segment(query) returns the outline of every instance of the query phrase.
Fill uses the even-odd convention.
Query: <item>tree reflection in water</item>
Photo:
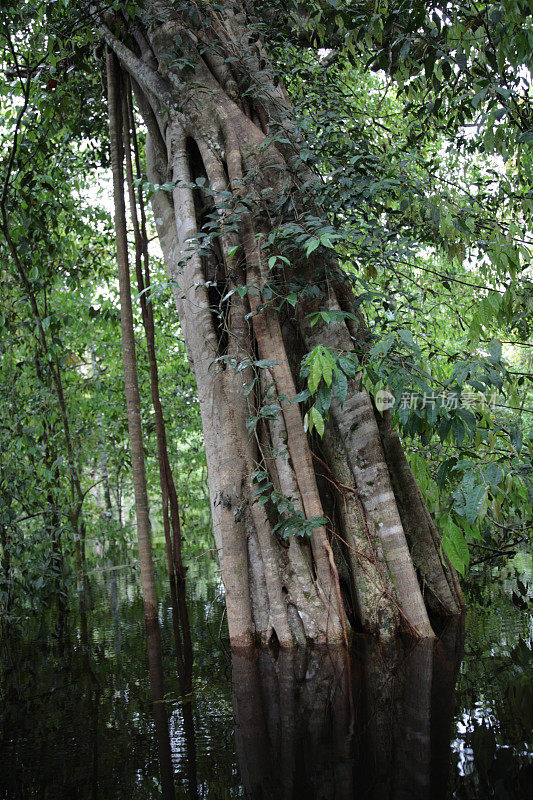
[[[455,679],[460,658],[462,638],[457,626],[436,644],[424,642],[408,650],[399,643],[385,645],[361,638],[351,658],[343,651],[271,652],[236,652],[232,654],[232,679],[237,751],[242,782],[249,800],[264,800],[268,798],[345,799],[357,797],[372,798],[437,798],[446,796]]]
[[[192,689],[193,655],[188,612],[185,594],[185,583],[171,580],[171,602],[172,624],[178,678],[182,699],[182,712],[187,760],[187,778],[189,797],[193,800],[197,797],[196,750],[192,704],[185,699]],[[154,629],[147,629],[147,649],[153,714],[157,743],[161,782],[161,795],[164,800],[175,800],[174,772],[168,718],[165,695],[160,629],[158,624]]]
[[[509,602],[470,610],[465,658],[454,700],[454,688],[461,651],[461,631],[449,629],[435,645],[422,644],[413,649],[396,644],[383,645],[360,636],[350,657],[337,651],[229,653],[222,638],[223,598],[213,573],[190,566],[187,618],[167,593],[160,605],[162,647],[156,635],[149,636],[149,671],[142,611],[135,575],[123,570],[96,575],[94,596],[98,601],[81,626],[74,612],[59,620],[28,619],[24,627],[14,628],[0,644],[0,800],[86,800],[144,800],[160,797],[225,799],[314,798],[454,798],[506,797],[516,800],[531,796],[528,739],[531,703],[527,624]]]

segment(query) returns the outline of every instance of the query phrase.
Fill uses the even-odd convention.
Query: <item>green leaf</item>
[[[320,437],[323,435],[325,426],[324,420],[319,410],[314,405],[308,413],[309,425],[309,433],[315,427]]]
[[[262,417],[268,419],[276,419],[276,418],[281,410],[280,404],[276,403],[270,403],[272,404],[267,404],[261,407],[259,414]]]
[[[322,376],[327,386],[330,387],[332,382],[333,369],[335,365],[335,363],[329,352],[330,351],[322,350],[320,354],[320,358],[322,370]]]
[[[316,390],[319,384],[322,377],[322,367],[319,358],[316,353],[309,363],[309,369],[310,369],[308,381],[308,385],[309,391],[313,394]]]
[[[458,446],[460,446],[464,439],[466,432],[465,426],[462,420],[458,416],[454,416],[451,423],[453,435],[455,439]]]
[[[489,485],[494,486],[498,485],[503,479],[503,472],[500,466],[493,462],[488,465],[482,472],[483,478]]]
[[[246,419],[246,426],[248,433],[252,433],[255,429],[259,418],[257,417],[251,417]]]
[[[325,418],[329,412],[330,406],[331,405],[332,391],[331,387],[326,386],[325,383],[321,383],[318,389],[315,402],[315,406]]]
[[[454,495],[456,502],[455,506],[457,513],[464,517],[469,524],[474,524],[480,513],[487,495],[487,486],[482,483],[478,483],[478,477],[474,471],[470,471],[465,473],[460,487]]]
[[[529,144],[533,144],[533,129],[529,129],[529,130],[523,133],[517,137],[517,142],[519,142]]]
[[[348,388],[348,381],[346,376],[342,370],[338,370],[336,374],[335,379],[333,383],[333,390],[341,406],[343,405],[346,399]]]
[[[510,429],[510,436],[511,442],[517,453],[520,453],[523,445],[523,437],[522,432],[518,425],[513,425]]]
[[[460,50],[458,50],[455,56],[456,62],[462,72],[467,71],[467,61],[466,56],[464,52]]]
[[[355,363],[353,359],[354,357],[347,357],[341,355],[338,359],[338,363],[341,369],[348,379],[353,379],[356,374],[357,365]]]
[[[465,570],[469,563],[469,552],[467,543],[463,533],[453,521],[449,518],[445,520],[441,520],[441,526],[444,530],[444,534],[442,540],[442,547],[454,568],[463,575]]]
[[[305,246],[305,248],[306,256],[309,257],[311,253],[315,251],[318,247],[320,243],[318,239],[314,237],[312,239],[308,240]]]
[[[402,329],[398,331],[398,335],[401,341],[405,344],[412,349],[418,349],[415,343],[412,332],[407,329]]]
[[[370,353],[373,356],[382,355],[384,356],[388,354],[395,342],[395,333],[390,333],[385,336],[371,348]]]
[[[311,393],[308,389],[305,389],[294,396],[293,399],[289,402],[294,403],[298,403],[306,401],[310,397]]]
[[[470,493],[466,495],[465,518],[470,524],[474,524],[481,511],[485,499],[487,494],[487,488],[481,484],[479,484],[472,489]]]

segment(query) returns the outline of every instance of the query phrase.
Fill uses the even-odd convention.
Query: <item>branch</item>
[[[7,198],[10,178],[13,167],[15,157],[17,150],[19,133],[23,118],[28,107],[31,84],[31,78],[28,78],[24,90],[24,101],[17,118],[13,139],[13,144],[10,155],[5,177],[0,203],[0,204],[4,209]]]
[[[107,44],[114,52],[127,72],[132,76],[145,92],[154,96],[163,104],[165,104],[170,108],[173,103],[173,97],[168,83],[156,72],[138,57],[112,33],[106,25],[102,24],[98,29],[101,36]]]

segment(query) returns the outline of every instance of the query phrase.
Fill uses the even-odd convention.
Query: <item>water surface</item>
[[[191,629],[192,667],[184,647],[176,658],[172,605],[162,569],[160,577],[161,646],[152,640],[148,664],[141,598],[135,569],[121,569],[92,575],[93,608],[87,614],[88,641],[83,642],[74,612],[65,620],[31,621],[1,643],[0,796],[2,800],[89,798],[93,800],[133,800],[149,798],[250,798],[254,800],[354,798],[493,798],[519,800],[533,796],[530,735],[532,714],[531,628],[528,614],[512,603],[512,585],[483,574],[471,595],[465,638],[460,625],[450,626],[435,645],[385,647],[359,636],[350,657],[334,652],[231,654],[228,646],[223,599],[214,562],[193,559],[188,570],[187,604]]]

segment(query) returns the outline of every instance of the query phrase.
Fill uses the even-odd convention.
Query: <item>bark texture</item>
[[[133,24],[123,12],[103,17],[99,32],[131,79],[137,105],[147,129],[146,162],[148,181],[163,187],[152,195],[153,212],[191,364],[197,381],[207,457],[213,525],[225,588],[231,642],[235,647],[274,640],[287,647],[308,641],[318,644],[346,642],[350,626],[386,636],[402,627],[417,637],[434,636],[427,609],[440,615],[458,614],[462,599],[454,570],[440,561],[438,537],[399,444],[376,413],[356,375],[343,407],[334,399],[322,443],[313,440],[304,430],[301,406],[293,400],[298,391],[299,358],[318,344],[349,353],[360,330],[340,322],[309,327],[309,314],[318,309],[350,307],[354,300],[336,263],[319,249],[308,259],[288,241],[283,247],[291,267],[271,268],[266,240],[276,226],[301,219],[306,212],[324,216],[316,204],[316,180],[299,157],[301,143],[287,95],[274,73],[253,24],[254,3],[179,7],[160,0],[146,3]],[[280,537],[273,492],[287,500],[280,517],[292,514],[304,520],[307,536]],[[291,279],[315,287],[313,292],[301,292],[295,309],[285,302],[281,312],[272,299],[273,281],[282,297]],[[258,474],[271,489],[265,505],[256,502]]]

